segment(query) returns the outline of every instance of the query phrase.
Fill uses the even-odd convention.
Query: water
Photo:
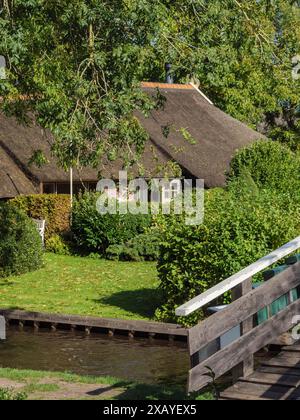
[[[104,376],[112,376],[122,379],[152,384],[156,383],[175,384],[185,385],[189,368],[188,352],[185,343],[170,343],[163,341],[150,341],[146,339],[130,339],[119,337],[110,338],[103,335],[93,334],[89,336],[79,332],[74,333],[61,331],[53,332],[46,330],[41,330],[37,332],[27,328],[21,331],[17,328],[10,327],[7,332],[7,341],[0,341],[0,366],[8,368],[69,372],[81,375]]]

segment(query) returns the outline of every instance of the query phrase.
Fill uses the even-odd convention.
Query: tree
[[[135,116],[137,111],[147,114],[154,107],[160,106],[164,100],[159,94],[154,102],[138,88],[141,80],[164,80],[165,62],[172,62],[176,81],[183,82],[195,79],[216,104],[231,115],[253,126],[259,125],[266,133],[289,143],[295,148],[299,146],[299,95],[300,81],[292,79],[292,58],[300,53],[300,11],[298,2],[283,0],[222,0],[74,0],[1,0],[0,28],[2,36],[0,40],[0,54],[6,56],[8,80],[0,83],[0,93],[4,100],[0,106],[5,112],[12,113],[25,121],[33,114],[41,126],[51,130],[56,138],[52,148],[64,166],[96,164],[102,155],[114,160],[120,154],[127,164],[133,163],[142,151],[147,136]]]

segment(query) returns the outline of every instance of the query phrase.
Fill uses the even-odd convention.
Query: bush
[[[46,240],[50,239],[52,236],[59,235],[70,230],[70,197],[67,195],[31,195],[27,196],[20,196],[10,201],[14,206],[22,210],[31,218],[46,220],[46,227],[45,236]]]
[[[107,258],[112,260],[123,261],[154,261],[158,260],[159,256],[160,242],[160,234],[152,232],[148,232],[137,236],[130,241],[123,245],[112,245],[107,249],[106,254]]]
[[[72,254],[72,245],[61,236],[59,235],[54,235],[46,241],[46,250],[55,254],[60,255],[66,256]]]
[[[139,262],[143,260],[141,256],[138,254],[137,250],[132,248],[126,244],[122,244],[124,245],[113,245],[109,246],[106,252],[106,258],[110,260],[117,261],[130,261]]]
[[[263,190],[254,192],[245,188],[242,180],[228,191],[220,190],[206,192],[205,213],[204,224],[197,226],[186,226],[183,216],[170,216],[162,221],[161,226],[163,239],[158,267],[160,282],[160,288],[163,292],[165,304],[157,311],[156,315],[159,320],[181,322],[185,324],[193,324],[203,317],[203,312],[196,313],[189,317],[179,320],[175,315],[175,308],[207,290],[295,237],[299,234],[300,222],[300,200],[296,201],[288,195],[282,194],[275,195],[273,191]]]
[[[294,153],[286,146],[274,141],[259,141],[248,147],[241,150],[236,154],[231,163],[231,168],[229,174],[229,183],[245,175],[251,176],[254,182],[259,189],[265,188],[275,190],[278,192],[291,193],[295,195],[300,195],[300,161],[299,156]]]
[[[109,246],[114,245],[121,245],[129,241],[138,235],[144,232],[151,224],[151,215],[131,215],[133,214],[122,215],[118,214],[114,215],[109,214],[103,215],[99,214],[96,207],[96,203],[99,195],[94,193],[86,193],[75,200],[72,216],[72,230],[75,242],[82,252],[88,253],[99,253],[104,257]]]
[[[41,239],[34,223],[22,212],[9,204],[0,204],[0,277],[5,277],[11,275],[17,275],[38,269],[42,264],[42,256],[43,252]]]
[[[22,392],[16,393],[12,390],[7,388],[0,388],[0,401],[10,401],[14,400],[15,401],[26,400],[27,398],[27,394]]]

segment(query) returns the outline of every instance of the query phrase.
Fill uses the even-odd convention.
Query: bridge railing
[[[189,330],[188,337],[189,349],[192,365],[189,375],[189,392],[197,391],[209,384],[211,380],[207,375],[209,368],[214,372],[216,379],[235,368],[235,376],[249,376],[254,370],[254,354],[292,328],[294,316],[300,315],[300,300],[297,296],[293,297],[292,291],[300,287],[300,263],[295,264],[258,288],[252,291],[252,277],[294,252],[300,249],[300,236],[292,241],[238,273],[180,307],[176,311],[177,316],[186,316],[206,306],[232,289],[235,301],[221,311],[213,315]],[[211,355],[205,360],[199,360],[198,356],[203,349],[233,329],[240,326],[240,337]],[[274,302],[288,294],[289,304],[278,313],[272,314],[270,307]],[[268,307],[269,318],[260,325],[255,325],[255,317],[257,313]]]

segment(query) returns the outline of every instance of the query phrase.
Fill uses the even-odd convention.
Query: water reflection
[[[89,336],[78,332],[74,333],[58,331],[53,333],[48,330],[40,330],[36,333],[31,329],[25,329],[21,331],[17,328],[10,327],[7,332],[7,340],[0,343],[0,366],[12,368],[57,371],[66,371],[78,374],[99,376],[108,375],[123,379],[149,383],[185,384],[189,365],[186,345],[181,343],[170,343],[163,341],[152,341],[150,346],[149,340],[145,339],[130,340],[126,338],[119,337],[111,338],[103,335],[93,334]]]

